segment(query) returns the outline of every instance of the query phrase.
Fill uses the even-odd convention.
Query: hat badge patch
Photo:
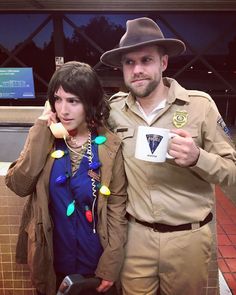
[[[154,153],[161,142],[163,138],[163,136],[154,134],[146,134],[147,141],[151,152],[152,154]]]
[[[186,124],[188,120],[188,115],[187,111],[183,110],[179,110],[175,111],[175,112],[173,116],[173,123],[176,128],[181,128],[186,125]]]

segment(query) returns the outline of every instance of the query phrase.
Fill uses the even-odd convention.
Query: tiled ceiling
[[[180,0],[132,0],[121,0],[117,1],[111,0],[45,0],[0,0],[0,12],[9,11],[40,11],[38,10],[47,11],[132,11],[140,11],[167,10],[216,10],[220,11],[225,10],[236,10],[236,0]]]

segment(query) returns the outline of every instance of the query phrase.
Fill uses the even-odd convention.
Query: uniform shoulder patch
[[[229,129],[224,121],[222,117],[219,117],[217,121],[217,123],[222,129],[227,136],[232,140],[232,137]]]
[[[188,90],[189,97],[190,96],[200,96],[206,98],[210,101],[212,101],[212,100],[211,96],[207,93],[202,91],[194,90]]]
[[[128,96],[128,93],[120,91],[114,94],[109,98],[109,102],[118,101],[123,99]]]

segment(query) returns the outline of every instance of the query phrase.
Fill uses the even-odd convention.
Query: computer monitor
[[[30,99],[35,98],[35,93],[34,84],[33,73],[32,68],[24,67],[26,68],[0,68],[0,99]]]

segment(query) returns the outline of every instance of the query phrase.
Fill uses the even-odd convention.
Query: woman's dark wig
[[[108,103],[105,98],[103,89],[96,73],[88,64],[75,61],[71,61],[64,64],[58,69],[54,73],[49,83],[47,95],[47,98],[49,101],[53,112],[55,112],[55,94],[61,86],[65,92],[70,93],[77,96],[81,101],[84,107],[86,115],[86,119],[89,128],[97,127],[103,125],[108,117],[110,108]]]

